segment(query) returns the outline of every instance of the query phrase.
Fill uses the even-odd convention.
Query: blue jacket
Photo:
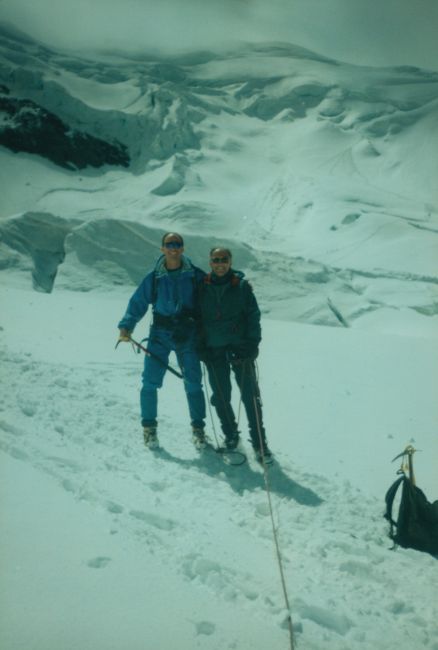
[[[119,328],[124,328],[132,332],[136,325],[147,312],[149,305],[152,305],[153,312],[165,316],[176,316],[183,311],[193,311],[195,307],[196,286],[203,280],[205,273],[199,268],[194,266],[188,257],[182,256],[182,267],[176,277],[171,277],[165,266],[165,258],[163,254],[158,259],[154,269],[148,273],[130,299],[126,312],[118,325]]]

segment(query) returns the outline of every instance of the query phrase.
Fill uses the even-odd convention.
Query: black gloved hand
[[[237,347],[234,353],[235,359],[243,361],[246,360],[254,361],[258,356],[259,350],[257,342],[253,341],[247,341],[247,342]]]

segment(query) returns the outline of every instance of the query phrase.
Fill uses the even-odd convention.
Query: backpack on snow
[[[411,447],[407,447],[405,451],[397,457],[408,455],[409,459],[409,478],[405,473],[403,467],[398,471],[403,475],[395,481],[388,490],[385,497],[386,505],[386,511],[384,517],[390,522],[390,530],[389,535],[395,544],[407,548],[413,548],[420,551],[427,552],[438,557],[438,501],[430,503],[421,489],[416,486],[412,466],[412,455],[415,450]],[[398,513],[396,522],[392,514],[394,500],[400,486],[402,486],[401,498]]]

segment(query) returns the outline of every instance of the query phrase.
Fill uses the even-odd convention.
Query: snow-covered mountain
[[[269,41],[181,53],[134,54],[131,48],[85,55],[43,44],[5,24],[0,32],[0,361],[0,449],[1,529],[0,646],[6,650],[195,650],[279,650],[290,647],[287,618],[291,614],[298,650],[438,650],[437,561],[412,549],[390,550],[383,498],[399,466],[390,462],[408,443],[414,445],[417,482],[431,501],[437,498],[437,378],[438,72],[411,66],[377,67],[354,65],[287,43]],[[275,462],[266,476],[251,455],[244,416],[239,420],[247,463],[233,468],[213,453],[199,456],[191,443],[183,389],[176,377],[167,376],[159,401],[160,452],[144,450],[137,409],[142,358],[125,345],[114,351],[118,323],[133,288],[157,256],[162,232],[173,229],[184,234],[188,256],[205,269],[210,246],[221,241],[233,249],[235,266],[248,273],[263,311],[263,337],[258,364],[266,427]],[[265,480],[267,476],[290,607],[287,611],[278,569]],[[218,425],[212,414],[206,428],[217,444]],[[137,330],[147,334],[148,316]]]
[[[210,244],[223,240],[234,248],[236,263],[248,271],[258,286],[264,312],[278,318],[316,323],[339,324],[330,304],[350,323],[373,323],[376,310],[386,314],[391,322],[394,310],[410,309],[415,323],[437,313],[437,189],[438,73],[412,67],[370,68],[348,65],[288,44],[244,45],[227,53],[199,52],[177,57],[102,55],[92,60],[53,50],[3,25],[1,36],[2,173],[4,188],[1,226],[3,267],[28,263],[16,254],[33,258],[35,287],[51,291],[59,262],[57,286],[86,289],[103,283],[138,281],[153,256],[163,230],[177,228],[186,234],[188,252],[197,264],[203,264]],[[46,248],[33,235],[42,232]]]

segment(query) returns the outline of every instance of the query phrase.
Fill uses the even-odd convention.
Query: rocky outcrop
[[[2,117],[0,129],[0,144],[15,152],[25,152],[39,155],[62,167],[69,169],[82,169],[89,166],[97,168],[104,165],[129,166],[130,159],[125,146],[119,143],[111,144],[88,134],[71,128],[55,115],[28,99],[18,99],[3,93],[0,97],[0,113]],[[6,89],[3,85],[2,90]]]

